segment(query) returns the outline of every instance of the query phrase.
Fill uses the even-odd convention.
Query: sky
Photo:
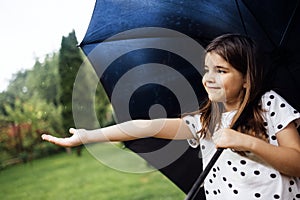
[[[0,0],[0,57],[1,61],[0,66],[0,92],[4,91],[15,73],[21,70],[31,69],[38,58],[41,62],[46,54],[50,54],[59,50],[62,36],[67,36],[74,28],[79,44],[84,36],[90,20],[96,0]]]

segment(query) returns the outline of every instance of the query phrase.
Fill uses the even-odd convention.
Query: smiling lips
[[[206,86],[207,89],[211,89],[212,90],[217,89],[221,89],[221,87],[213,86]]]

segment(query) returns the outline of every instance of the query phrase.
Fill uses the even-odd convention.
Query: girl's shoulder
[[[271,124],[276,128],[275,132],[277,132],[281,130],[285,127],[291,122],[293,121],[297,124],[296,125],[297,128],[300,124],[300,113],[289,104],[284,98],[274,91],[270,90],[263,95],[261,99],[261,105],[264,112],[264,116],[268,123],[271,122]]]
[[[262,105],[262,108],[269,110],[271,108],[275,109],[282,108],[284,109],[285,108],[291,109],[296,112],[297,112],[284,98],[274,91],[272,90],[269,91],[262,95],[261,101]]]
[[[267,100],[278,99],[283,99],[283,97],[281,97],[278,93],[273,90],[270,90],[266,92],[262,95],[262,99],[264,100],[269,99]]]

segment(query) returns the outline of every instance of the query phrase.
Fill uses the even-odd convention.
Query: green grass
[[[100,162],[85,149],[81,157],[77,157],[75,153],[71,154],[63,153],[34,161],[30,163],[14,166],[0,171],[0,199],[6,200],[17,199],[31,199],[29,200],[42,199],[60,199],[64,200],[71,199],[76,199],[123,200],[160,200],[180,200],[184,199],[184,193],[179,190],[176,186],[157,171],[137,174],[121,172],[104,165]],[[105,147],[107,152],[110,147]]]

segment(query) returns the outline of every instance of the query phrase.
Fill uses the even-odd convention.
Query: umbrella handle
[[[209,162],[205,169],[202,172],[195,182],[193,186],[187,195],[185,199],[186,200],[194,200],[196,197],[200,189],[200,187],[204,181],[206,177],[222,153],[224,149],[225,148],[218,148],[217,150],[210,161]]]

